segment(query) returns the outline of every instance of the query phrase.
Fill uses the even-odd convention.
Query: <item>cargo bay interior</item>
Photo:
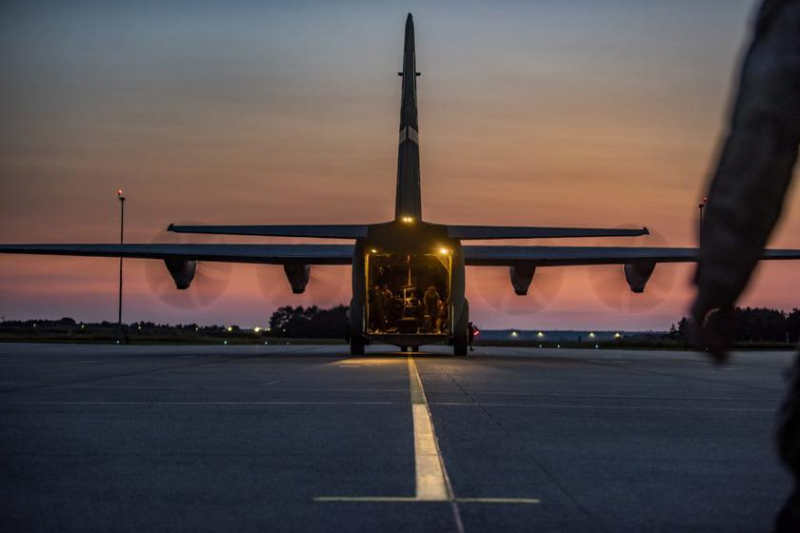
[[[366,255],[367,291],[367,334],[434,334],[449,335],[451,326],[451,303],[450,299],[452,260],[450,250],[442,249],[438,253],[422,254],[401,254],[383,253],[373,250]]]

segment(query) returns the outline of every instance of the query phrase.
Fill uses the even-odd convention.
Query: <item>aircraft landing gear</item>
[[[469,303],[465,299],[464,308],[460,317],[453,330],[453,335],[452,339],[453,351],[455,356],[466,356],[468,352],[468,341]]]
[[[365,351],[365,343],[364,339],[361,335],[357,334],[353,334],[350,339],[350,354],[354,356],[359,355],[364,355]]]
[[[468,333],[465,331],[454,334],[453,341],[453,348],[455,356],[466,356],[468,352]]]

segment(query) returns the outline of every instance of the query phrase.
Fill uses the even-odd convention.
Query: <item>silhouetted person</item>
[[[469,350],[474,351],[474,339],[476,335],[477,331],[477,327],[472,322],[468,322],[468,344]]]
[[[388,284],[384,284],[382,288],[384,299],[388,306],[388,303],[393,301],[394,297],[393,293],[392,292],[389,288]]]
[[[443,298],[439,302],[437,313],[436,324],[436,332],[441,333],[447,324],[448,307],[449,307],[447,298]]]
[[[395,300],[392,291],[389,289],[388,284],[384,284],[381,289],[383,296],[383,300],[385,312],[385,326],[387,330],[393,325],[397,317],[395,311]]]
[[[439,310],[440,296],[434,285],[430,285],[425,292],[423,296],[423,301],[425,308],[425,313],[428,317],[428,329],[433,329],[433,323],[437,316]]]
[[[708,351],[717,362],[724,361],[732,339],[733,307],[749,280],[769,236],[781,213],[783,201],[797,157],[800,140],[800,0],[765,0],[758,14],[753,39],[742,66],[739,88],[730,119],[730,129],[707,195],[709,199],[700,233],[700,256],[695,278],[698,293],[692,309],[695,328],[692,335],[692,344]],[[795,488],[776,521],[776,532],[800,532],[800,361],[796,358],[786,397],[782,406],[777,437],[781,458],[794,474]]]
[[[372,294],[373,304],[372,309],[374,312],[374,321],[373,330],[378,331],[384,329],[386,318],[386,310],[384,293],[378,285],[375,285]]]

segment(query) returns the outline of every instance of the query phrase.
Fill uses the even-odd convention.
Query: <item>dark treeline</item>
[[[256,334],[261,337],[332,339],[344,339],[347,325],[347,307],[341,305],[330,309],[321,309],[317,306],[303,307],[286,306],[277,309],[269,318],[269,328],[257,328],[253,330],[242,330],[239,326],[233,325],[226,326],[220,325],[202,326],[195,324],[183,324],[173,325],[148,322],[139,322],[123,324],[123,329],[126,335],[151,335],[170,334],[183,335],[240,336]],[[0,322],[0,332],[30,335],[49,333],[65,333],[88,336],[103,333],[117,335],[118,325],[112,322],[86,323],[78,322],[70,317],[53,320],[34,319],[28,320],[8,320]]]
[[[69,316],[58,319],[5,320],[0,323],[0,331],[16,331],[47,330],[68,331],[75,333],[109,330],[117,330],[119,325],[115,322],[104,321],[100,322],[78,322]],[[195,324],[180,324],[174,325],[142,321],[123,324],[123,328],[128,331],[142,331],[153,332],[176,331],[213,333],[227,331],[226,326],[218,325],[202,326]],[[232,328],[238,331],[239,327],[233,326]]]
[[[764,308],[748,308],[736,308],[734,315],[734,336],[736,343],[768,342],[797,343],[800,336],[800,310],[794,309],[790,312]],[[686,339],[692,326],[692,320],[684,316],[677,325],[673,324],[669,335],[674,338]]]
[[[199,341],[264,342],[273,338],[314,339],[344,339],[347,327],[347,307],[341,305],[330,309],[322,309],[318,307],[286,306],[277,309],[271,315],[268,328],[242,329],[235,325],[217,325],[203,326],[195,324],[172,325],[149,322],[139,322],[123,324],[124,342],[151,341]],[[12,320],[0,321],[0,340],[23,339],[93,341],[116,340],[120,335],[115,322],[83,323],[67,317],[56,320]],[[773,344],[796,343],[800,342],[800,309],[794,309],[790,312],[763,308],[736,308],[735,313],[735,340],[737,344],[760,343]],[[629,335],[613,341],[614,346],[650,345],[684,347],[691,327],[691,319],[684,317],[665,334],[654,332],[644,335]],[[504,339],[502,343],[525,344],[523,339]],[[532,343],[536,345],[551,343],[536,338]],[[591,339],[591,345],[608,343]]]
[[[285,306],[276,310],[269,319],[269,327],[242,328],[236,325],[161,324],[143,321],[123,324],[121,330],[116,322],[80,322],[68,317],[57,319],[0,320],[0,341],[87,342],[118,342],[127,343],[150,342],[244,343],[271,343],[273,339],[297,339],[301,342],[305,339],[343,341],[346,335],[347,317],[347,307],[340,306],[329,309],[321,309],[317,307]]]
[[[270,332],[272,336],[299,338],[344,338],[347,326],[347,317],[348,307],[341,305],[330,309],[321,309],[316,306],[305,307],[299,306],[295,307],[287,306],[277,309],[270,318]]]

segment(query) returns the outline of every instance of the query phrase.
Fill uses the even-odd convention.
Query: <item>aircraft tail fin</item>
[[[422,217],[421,198],[419,152],[418,119],[416,89],[416,78],[419,74],[416,70],[413,16],[409,13],[406,21],[404,51],[403,70],[399,73],[402,77],[402,90],[400,120],[396,200],[396,207],[395,216],[397,220],[411,218],[419,221]]]

